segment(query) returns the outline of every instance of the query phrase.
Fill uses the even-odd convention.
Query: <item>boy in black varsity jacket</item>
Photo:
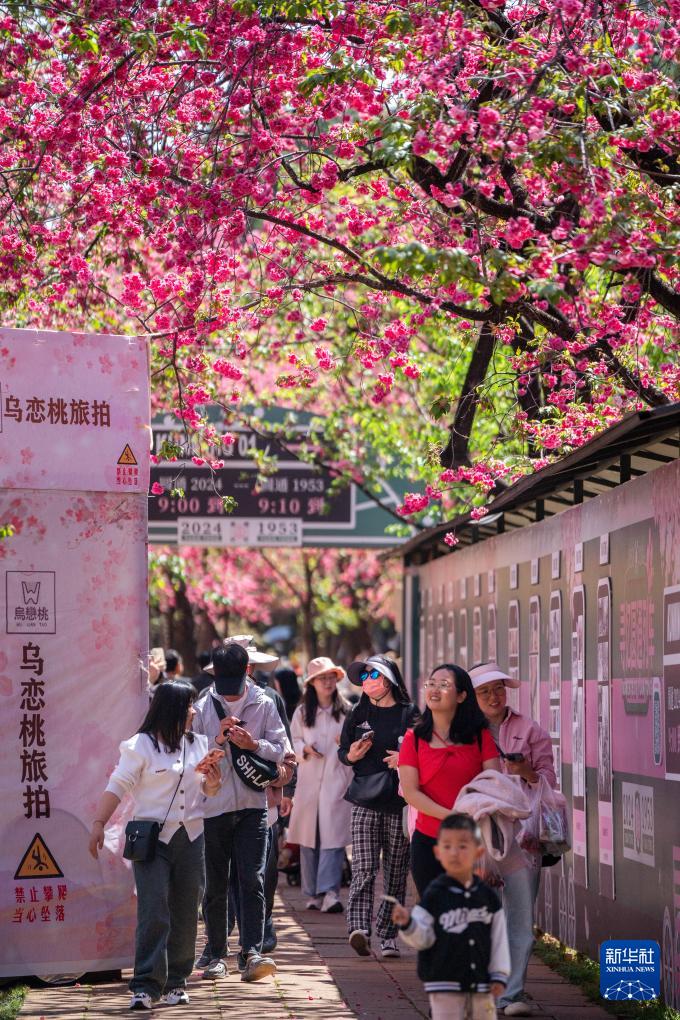
[[[429,995],[432,1020],[496,1020],[495,1000],[503,991],[511,969],[504,913],[496,893],[472,873],[482,849],[480,834],[473,820],[468,815],[452,814],[442,820],[434,853],[446,873],[429,884],[420,903],[411,910],[399,904],[394,907],[392,917],[404,941],[418,950],[418,973]]]

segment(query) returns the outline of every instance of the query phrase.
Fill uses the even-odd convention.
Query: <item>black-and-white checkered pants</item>
[[[409,864],[410,845],[403,832],[402,813],[388,814],[357,806],[352,807],[352,875],[347,908],[347,924],[349,933],[358,929],[371,933],[375,882],[382,854],[384,892],[397,898],[400,903],[404,903]],[[395,938],[398,930],[391,920],[392,904],[381,900],[376,919],[376,933],[381,940]]]

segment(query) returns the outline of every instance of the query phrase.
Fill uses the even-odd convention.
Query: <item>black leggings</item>
[[[411,871],[418,893],[421,900],[427,886],[436,878],[444,873],[441,864],[436,859],[433,852],[433,848],[437,842],[436,838],[425,835],[415,829],[411,843]]]

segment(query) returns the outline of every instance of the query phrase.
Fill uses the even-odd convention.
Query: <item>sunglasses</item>
[[[384,676],[380,671],[376,669],[369,670],[364,670],[360,673],[359,678],[361,683],[365,682],[368,678],[375,680]]]

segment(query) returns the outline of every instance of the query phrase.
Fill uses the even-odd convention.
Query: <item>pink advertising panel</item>
[[[2,417],[0,436],[0,523],[14,525],[14,535],[0,543],[0,796],[3,809],[0,825],[0,977],[27,975],[51,976],[128,967],[133,957],[135,906],[132,876],[120,854],[126,811],[121,811],[108,831],[105,849],[97,862],[87,853],[88,833],[96,803],[117,758],[118,743],[136,731],[147,704],[142,663],[147,659],[148,625],[146,556],[149,404],[147,355],[144,343],[128,338],[0,330],[0,378]]]
[[[550,735],[558,779],[571,808],[572,850],[555,867],[543,868],[537,916],[539,926],[594,958],[604,938],[651,938],[662,945],[662,992],[667,1003],[680,1007],[680,643],[680,459],[618,486],[603,494],[525,527],[513,529],[407,569],[424,588],[452,581],[443,611],[458,622],[482,607],[482,650],[520,680],[519,710],[534,717]],[[479,573],[490,579],[483,596],[459,585],[458,580]],[[404,662],[407,679],[411,680],[412,663]]]
[[[150,436],[147,349],[144,341],[133,337],[106,336],[29,330],[0,330],[0,488],[61,489],[69,491],[148,492]]]

